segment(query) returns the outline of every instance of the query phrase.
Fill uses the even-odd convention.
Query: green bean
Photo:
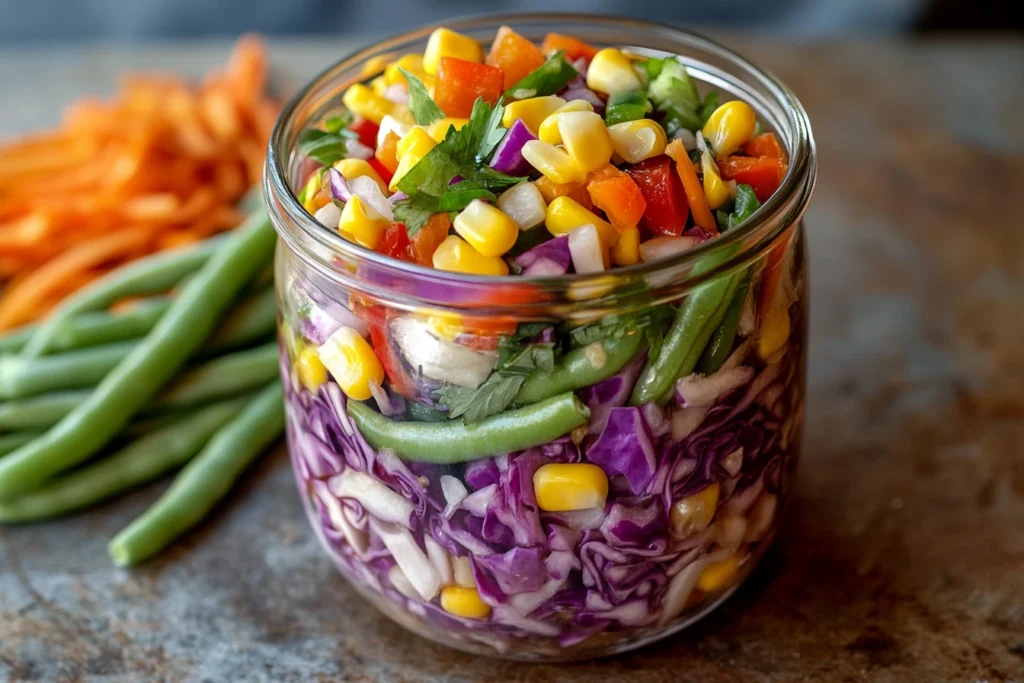
[[[712,333],[722,320],[737,284],[738,276],[726,275],[703,284],[693,290],[682,303],[656,357],[649,357],[631,396],[631,405],[639,405],[651,401],[664,402],[670,396],[673,384],[680,377],[692,372]],[[706,256],[694,269],[694,274],[699,274],[716,268],[732,254],[728,250]]]
[[[150,558],[204,518],[217,502],[227,494],[241,475],[263,451],[277,440],[284,428],[283,394],[280,382],[275,381],[258,394],[233,420],[219,430],[200,453],[182,471],[158,501],[110,542],[108,552],[117,566],[129,566]]]
[[[270,334],[275,330],[277,312],[275,291],[272,286],[249,297],[240,303],[231,313],[227,315],[217,330],[204,346],[203,352],[214,353],[243,346]]]
[[[0,456],[4,455],[38,437],[39,433],[26,431],[0,435]]]
[[[21,398],[58,390],[86,388],[96,384],[136,346],[136,342],[122,342],[91,348],[80,349],[57,355],[28,358],[12,355],[0,358],[0,398],[5,399]]]
[[[170,299],[156,297],[140,303],[121,313],[111,313],[106,311],[86,312],[69,319],[58,330],[48,351],[61,352],[139,338],[149,332],[170,305]],[[27,325],[12,331],[0,337],[0,354],[19,353],[37,329],[38,325]]]
[[[150,405],[155,408],[160,409],[195,404],[232,395],[264,385],[279,375],[279,351],[276,341],[255,348],[226,355],[208,362],[184,374]]]
[[[348,400],[348,413],[362,434],[373,447],[391,449],[401,457],[411,460],[439,464],[454,464],[516,451],[540,445],[562,436],[588,421],[590,414],[589,408],[577,399],[573,393],[567,392],[528,406],[503,412],[478,422],[468,424],[461,421],[449,421],[442,423],[394,421],[378,413],[364,403],[352,400]]]
[[[120,299],[128,297],[163,293],[177,284],[185,277],[199,269],[227,242],[227,238],[217,237],[187,248],[170,250],[138,260],[103,277],[64,300],[54,313],[37,328],[22,350],[23,355],[30,357],[42,355],[52,348],[63,327],[74,317],[81,313],[105,309]]]
[[[728,357],[732,350],[738,330],[740,317],[745,304],[750,284],[750,275],[748,271],[742,278],[732,298],[721,322],[712,335],[697,364],[696,370],[706,375],[714,374],[719,369]]]
[[[212,332],[220,316],[237,294],[271,258],[275,243],[275,233],[265,214],[254,214],[228,238],[184,289],[150,334],[103,380],[87,399],[44,435],[4,458],[0,463],[0,500],[10,499],[90,457],[126,426],[133,416],[178,370]]]
[[[604,380],[616,374],[635,357],[644,335],[638,331],[618,337],[611,337],[587,346],[575,349],[567,353],[561,363],[551,372],[536,370],[527,377],[514,400],[516,404],[532,404],[558,394],[575,390]]]
[[[40,488],[7,502],[0,502],[0,523],[21,523],[56,517],[85,508],[152,480],[183,465],[202,449],[216,431],[237,415],[246,404],[242,399],[209,405],[196,412],[179,418],[142,436],[116,452],[52,481]]]
[[[47,429],[57,423],[88,398],[90,391],[70,391],[68,392],[59,392],[26,399],[0,403],[0,429],[21,431],[30,430]]]

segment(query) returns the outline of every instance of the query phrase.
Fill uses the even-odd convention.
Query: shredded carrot
[[[686,194],[695,223],[706,230],[713,236],[718,235],[717,224],[708,206],[703,188],[690,159],[680,140],[675,140],[666,147],[665,153],[676,162],[676,168]]]

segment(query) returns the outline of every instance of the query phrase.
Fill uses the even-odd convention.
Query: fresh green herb
[[[353,114],[349,112],[346,112],[342,114],[328,117],[324,122],[324,129],[330,133],[338,133],[343,129],[347,128],[353,122],[354,118]]]
[[[420,230],[429,220],[432,215],[440,212],[440,198],[427,194],[416,194],[405,199],[395,202],[393,209],[394,221],[405,224],[407,228],[407,233],[410,237]]]
[[[503,346],[499,343],[499,360],[497,372],[507,375],[519,375],[526,376],[536,369],[541,369],[547,372],[553,371],[555,361],[554,342],[530,344],[525,346],[508,344]]]
[[[645,92],[641,90],[615,93],[609,96],[605,113],[606,124],[610,126],[619,123],[642,119],[654,109]]]
[[[478,422],[490,416],[504,411],[512,402],[525,380],[525,375],[503,375],[496,372],[491,374],[485,382],[475,389],[456,386],[447,386],[437,391],[435,395],[439,402],[447,406],[449,419],[461,417],[466,423]]]
[[[527,99],[540,96],[552,95],[560,91],[574,78],[580,74],[565,57],[563,51],[556,51],[547,58],[545,62],[506,91],[506,96],[518,100]]]
[[[497,199],[496,195],[492,192],[471,181],[463,181],[451,186],[439,200],[439,212],[453,212],[462,211],[473,199],[487,199],[493,202]]]
[[[742,184],[737,186],[736,197],[730,212],[720,210],[716,211],[715,217],[720,232],[724,232],[741,223],[748,218],[760,207],[760,203],[750,185]]]
[[[706,124],[715,110],[719,107],[719,91],[710,91],[704,99],[700,107],[698,114],[702,122],[702,126]]]
[[[409,97],[409,109],[416,124],[426,126],[444,118],[444,113],[431,97],[422,81],[416,76],[404,68],[399,67],[399,71],[404,75],[408,83]]]
[[[573,346],[580,347],[612,337],[620,337],[650,327],[661,327],[662,322],[671,318],[674,314],[672,308],[666,305],[661,305],[631,314],[611,314],[594,323],[574,328],[570,332],[570,336]]]
[[[346,128],[341,128],[336,133],[317,129],[308,129],[299,134],[298,143],[300,151],[308,157],[328,167],[346,156],[346,140],[358,137],[356,134]]]
[[[686,70],[685,66],[674,57],[649,58],[644,64],[649,78],[648,95],[657,110],[665,113],[664,126],[670,137],[683,128],[694,131],[700,128],[702,123],[697,111],[701,104],[700,96],[695,85]]]
[[[731,215],[726,211],[720,209],[715,212],[716,222],[719,232],[724,232],[728,230],[730,226],[729,220]]]

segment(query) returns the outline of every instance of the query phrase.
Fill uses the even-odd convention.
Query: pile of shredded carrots
[[[111,100],[83,99],[69,108],[59,128],[0,145],[0,315],[0,331],[41,317],[62,298],[112,268],[149,253],[199,240],[237,225],[243,217],[236,204],[250,187],[260,182],[265,147],[280,105],[267,95],[267,57],[264,43],[258,37],[244,36],[236,44],[226,68],[209,74],[199,86],[172,76],[133,75],[125,78]]]

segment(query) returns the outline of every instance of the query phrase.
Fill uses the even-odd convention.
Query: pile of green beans
[[[111,542],[108,551],[117,565],[131,565],[152,557],[201,520],[230,489],[256,457],[279,438],[284,426],[275,337],[276,301],[269,281],[276,234],[261,209],[235,231],[195,246],[143,258],[110,274],[72,295],[45,321],[0,336],[0,524],[26,523],[64,515],[96,504],[184,466],[173,485],[159,501]],[[122,299],[146,297],[126,311],[112,312],[109,307]]]

